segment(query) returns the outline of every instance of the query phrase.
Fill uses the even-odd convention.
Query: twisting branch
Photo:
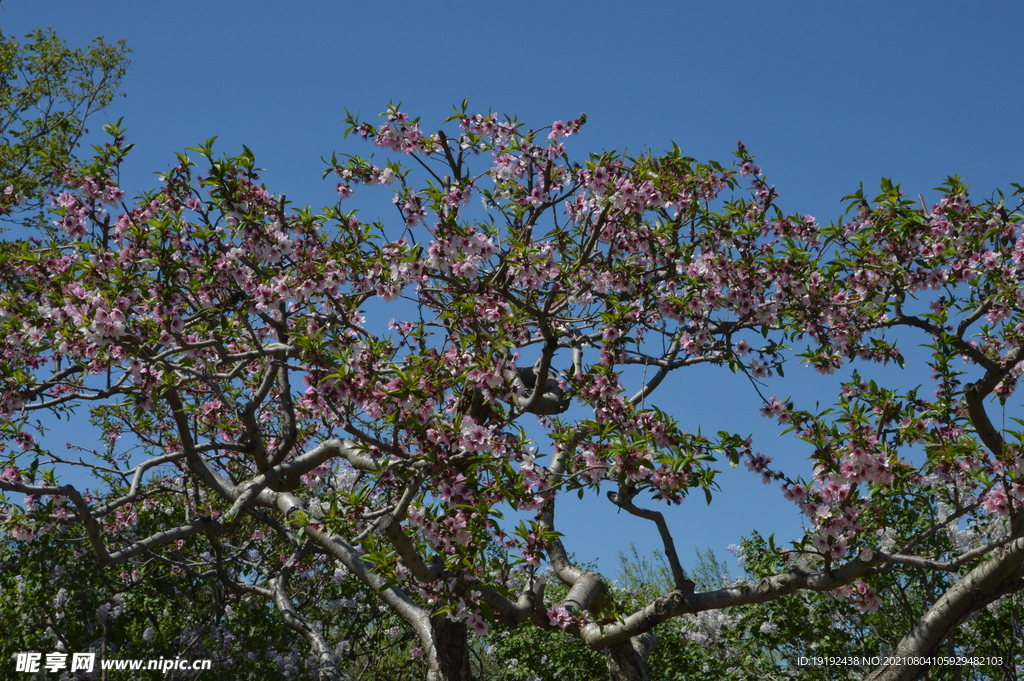
[[[996,387],[1024,358],[1024,346],[1017,346],[1007,353],[1002,365],[989,369],[983,378],[964,387],[964,395],[968,413],[978,435],[987,447],[998,457],[1002,456],[1004,442],[1000,431],[994,426],[989,418],[984,406],[984,400]]]
[[[184,457],[184,452],[174,452],[166,455],[154,457],[140,463],[134,470],[128,493],[120,498],[97,507],[93,511],[93,515],[102,516],[136,499],[139,493],[142,483],[144,473],[150,469],[163,464],[179,460]]]
[[[684,614],[770,601],[799,590],[828,591],[851,583],[871,570],[881,561],[871,548],[863,548],[857,558],[836,569],[826,572],[813,573],[799,566],[789,572],[761,579],[755,584],[744,584],[702,593],[686,593],[677,589],[661,596],[648,605],[617,622],[589,623],[580,630],[581,638],[590,648],[603,649],[652,630],[657,624]]]
[[[125,373],[112,385],[106,388],[88,392],[76,391],[65,394],[40,403],[28,404],[23,407],[27,411],[47,409],[75,400],[92,401],[102,400],[119,393],[130,375]],[[61,373],[76,373],[69,369]],[[46,387],[57,385],[55,381]]]
[[[968,315],[961,320],[957,327],[955,335],[961,340],[968,328],[988,313],[992,306],[991,300],[985,300],[982,304],[977,307]]]
[[[358,470],[377,471],[379,466],[372,458],[362,453],[362,449],[353,441],[334,439],[322,443],[313,449],[285,463],[279,464],[259,474],[250,480],[237,486],[234,492],[235,497],[231,507],[224,518],[229,521],[235,517],[243,509],[254,503],[259,494],[270,485],[286,491],[293,489],[297,486],[299,477],[332,458],[345,458]]]
[[[956,350],[964,355],[969,357],[987,370],[998,370],[998,365],[980,350],[963,339],[962,334],[966,327],[962,324],[958,334],[951,337],[940,327],[920,317],[900,313],[892,319],[880,325],[880,327],[909,326],[923,330],[936,338],[945,337],[950,339],[951,343]]]
[[[270,466],[269,456],[266,450],[261,429],[255,415],[277,381],[278,372],[285,371],[272,358],[268,363],[264,377],[256,392],[240,413],[239,418],[245,429],[245,435],[252,447],[252,453],[258,470],[262,471]]]
[[[406,541],[404,532],[400,530],[399,523],[407,517],[408,508],[419,493],[423,479],[422,472],[416,470],[407,484],[399,501],[389,508],[362,515],[367,519],[373,519],[374,522],[369,523],[367,528],[354,537],[353,541],[358,542],[384,529],[387,535],[387,528],[391,527],[402,535],[401,541]],[[407,545],[412,548],[411,541]]]
[[[615,505],[633,515],[654,522],[658,528],[664,547],[666,558],[669,563],[676,589],[685,593],[694,591],[695,585],[686,575],[679,560],[673,539],[662,512],[639,508],[632,502],[638,491],[631,485],[625,488],[621,486],[619,493],[608,491],[608,498]]]
[[[549,370],[542,365],[530,368],[524,367],[517,367],[517,376],[526,388],[532,391],[529,397],[516,399],[516,406],[519,413],[532,413],[538,415],[555,415],[565,412],[569,406],[569,402],[566,398],[564,390],[560,387],[557,380],[547,374]],[[545,369],[543,383],[539,378],[541,369]]]
[[[890,554],[878,551],[876,552],[881,562],[892,564],[904,564],[938,571],[955,572],[972,561],[988,554],[1003,546],[1015,541],[1016,537],[1012,535],[1000,540],[977,547],[967,551],[953,559],[948,561],[943,561],[900,553]]]
[[[295,607],[286,590],[296,565],[307,555],[310,543],[306,542],[294,553],[289,558],[280,571],[279,576],[269,581],[274,595],[274,603],[287,626],[301,634],[309,643],[317,655],[319,661],[321,675],[333,681],[351,681],[351,677],[345,674],[338,668],[326,639]]]
[[[927,528],[898,549],[897,554],[906,554],[911,551],[922,542],[930,537],[943,528],[947,527],[968,513],[972,512],[982,505],[982,501],[974,501],[976,502],[960,508],[943,520],[933,523]]]
[[[564,392],[554,378],[550,377],[551,361],[558,346],[553,337],[545,333],[546,341],[543,346],[540,357],[533,368],[517,368],[517,374],[519,379],[525,387],[532,390],[529,397],[517,400],[516,406],[519,413],[532,413],[540,415],[553,415],[566,411],[569,405],[565,398]]]
[[[659,367],[654,376],[635,394],[629,399],[629,403],[635,406],[641,403],[657,389],[664,379],[674,367],[673,366],[680,349],[680,345],[678,336],[672,340],[667,353],[660,360]]]

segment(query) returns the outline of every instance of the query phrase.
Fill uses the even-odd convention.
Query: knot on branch
[[[548,374],[545,379],[542,386],[538,388],[538,378],[535,367],[516,367],[517,378],[530,393],[526,396],[518,398],[516,406],[525,412],[544,416],[561,414],[568,410],[571,402],[558,380]],[[541,394],[535,394],[539,390]]]
[[[675,615],[682,610],[685,605],[686,600],[684,594],[678,590],[677,589],[658,597],[654,604],[654,612],[658,617]]]
[[[635,510],[640,510],[635,508],[632,503],[633,499],[637,496],[638,492],[634,483],[628,481],[620,484],[618,492],[610,491],[606,493],[607,497],[611,503],[632,513]]]
[[[795,563],[786,574],[787,576],[791,575],[798,579],[802,579],[806,578],[812,574],[812,570],[807,566],[801,563]]]

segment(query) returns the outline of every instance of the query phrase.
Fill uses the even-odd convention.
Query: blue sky
[[[567,146],[571,157],[610,148],[660,151],[674,141],[691,157],[729,161],[738,140],[745,142],[781,195],[777,202],[788,212],[810,213],[829,223],[842,213],[841,198],[863,182],[870,191],[882,176],[901,182],[909,194],[928,193],[950,173],[966,177],[979,199],[1024,179],[1024,43],[1019,34],[1024,8],[1019,2],[523,2],[519,3],[423,2],[177,2],[6,0],[0,5],[0,27],[7,36],[50,25],[74,47],[96,36],[126,39],[134,52],[123,98],[102,115],[105,120],[123,117],[136,148],[126,165],[123,184],[132,193],[152,186],[152,174],[171,165],[174,152],[219,135],[218,149],[234,152],[244,143],[254,151],[273,191],[316,206],[333,200],[332,183],[322,181],[322,158],[334,151],[371,154],[368,144],[342,138],[344,110],[378,113],[392,100],[433,128],[466,96],[474,110],[494,109],[538,126],[588,113],[588,124]],[[688,559],[692,546],[711,547],[718,553],[753,529],[791,539],[800,525],[795,508],[742,468],[722,478],[724,491],[709,508],[695,496],[672,515],[677,544]],[[730,374],[687,372],[658,398],[685,422],[758,433],[762,451],[796,464],[800,449],[767,429],[751,389]],[[562,515],[577,530],[566,542],[579,556],[613,570],[615,552],[633,541],[653,547],[655,530],[591,504],[565,509]],[[769,389],[781,395],[799,392],[801,371],[794,371],[786,384]]]

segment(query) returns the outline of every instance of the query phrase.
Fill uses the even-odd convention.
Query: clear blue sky
[[[537,126],[587,113],[590,121],[567,148],[574,158],[606,148],[661,150],[675,140],[691,157],[729,161],[738,139],[745,142],[780,193],[779,205],[832,222],[843,210],[839,199],[863,182],[871,190],[884,175],[902,183],[909,194],[926,193],[952,173],[969,179],[976,198],[1024,180],[1024,39],[1024,5],[1017,2],[520,2],[197,2],[5,0],[0,5],[0,29],[15,36],[39,26],[51,26],[73,46],[97,36],[126,39],[134,52],[126,93],[103,117],[123,119],[137,148],[127,163],[124,185],[132,193],[151,186],[151,174],[172,164],[172,153],[216,135],[219,149],[235,151],[244,143],[254,151],[271,188],[297,202],[319,205],[332,200],[331,184],[321,181],[322,157],[337,151],[370,154],[373,149],[357,140],[341,140],[343,109],[374,115],[393,99],[432,128],[451,112],[451,105],[469,96],[473,109],[512,113]],[[688,558],[692,546],[711,547],[718,553],[753,529],[791,539],[800,525],[795,508],[742,468],[722,478],[724,493],[708,508],[695,496],[672,515],[677,544]],[[795,466],[799,456],[793,444],[773,437],[748,387],[729,375],[687,373],[658,397],[686,423],[764,434],[759,449]],[[657,534],[637,520],[588,507],[561,514],[586,533],[566,537],[570,550],[613,571],[615,552],[633,540],[653,546]],[[798,370],[786,385],[769,389],[782,395],[800,391]]]

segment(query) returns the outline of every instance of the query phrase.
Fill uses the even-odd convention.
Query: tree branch
[[[291,556],[281,570],[278,577],[269,581],[274,594],[274,603],[287,626],[301,634],[309,643],[318,657],[321,675],[333,681],[352,681],[348,675],[344,674],[338,668],[328,644],[323,635],[298,612],[287,592],[288,583],[297,563],[304,557],[308,546],[308,542]]]
[[[1010,543],[998,549],[992,557],[969,572],[940,597],[911,631],[906,634],[888,659],[899,660],[909,657],[924,658],[935,653],[944,640],[971,614],[1005,594],[1019,591],[1024,585],[1022,570],[1024,563],[1024,537],[1017,537]],[[931,665],[893,664],[880,666],[867,676],[867,681],[912,681],[923,678]]]
[[[688,579],[682,567],[677,554],[672,537],[663,514],[657,511],[637,507],[633,502],[637,492],[633,489],[623,490],[620,485],[620,493],[608,492],[608,498],[612,503],[633,515],[654,522],[658,528],[664,547],[666,558],[669,563],[676,589],[686,593],[694,593],[695,583]]]
[[[603,649],[652,630],[658,624],[683,614],[770,601],[799,590],[828,591],[850,583],[868,573],[880,560],[871,548],[863,548],[858,557],[830,572],[813,573],[798,567],[786,573],[764,578],[753,585],[745,584],[702,593],[686,593],[676,589],[661,596],[647,606],[616,622],[591,623],[581,628],[581,639],[592,649]]]
[[[200,533],[210,532],[220,534],[227,532],[228,528],[221,523],[209,517],[201,517],[189,524],[156,533],[143,540],[136,542],[124,549],[108,555],[106,559],[100,562],[105,565],[110,565],[118,563],[162,545]]]

